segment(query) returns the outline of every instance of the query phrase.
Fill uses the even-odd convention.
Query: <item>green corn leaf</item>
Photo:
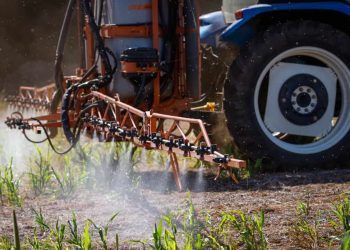
[[[341,250],[349,250],[350,248],[350,231],[349,231],[345,233],[343,239],[342,238]]]

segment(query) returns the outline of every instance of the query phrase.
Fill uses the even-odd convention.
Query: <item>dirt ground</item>
[[[266,214],[265,230],[269,249],[295,249],[288,238],[289,227],[295,216],[295,207],[298,201],[309,201],[313,212],[320,210],[330,211],[332,204],[338,199],[340,194],[350,190],[350,170],[341,169],[329,171],[316,170],[312,172],[288,173],[275,173],[263,174],[258,177],[242,182],[238,185],[233,184],[228,180],[221,180],[215,182],[212,175],[199,172],[193,172],[183,173],[182,180],[186,187],[191,193],[192,199],[197,212],[204,211],[209,212],[214,218],[224,211],[238,209],[248,212],[257,211],[263,209]],[[53,195],[36,197],[26,196],[23,209],[17,209],[21,235],[33,233],[34,217],[31,208],[37,209],[42,208],[43,213],[52,222],[58,218],[63,222],[67,222],[73,211],[77,214],[78,221],[82,222],[90,217],[97,222],[102,224],[108,220],[115,211],[120,213],[112,227],[111,235],[116,232],[120,235],[120,240],[139,239],[150,239],[154,225],[161,215],[169,211],[175,211],[184,207],[184,203],[188,196],[186,192],[180,193],[175,190],[175,186],[165,184],[168,182],[172,183],[171,174],[166,172],[149,170],[140,172],[140,187],[132,193],[128,188],[111,190],[97,191],[81,190],[73,197],[69,199],[56,199]],[[12,207],[0,206],[0,235],[12,235]]]

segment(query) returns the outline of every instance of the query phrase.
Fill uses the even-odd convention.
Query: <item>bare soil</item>
[[[309,201],[313,214],[317,211],[330,211],[333,203],[337,201],[342,193],[350,190],[350,170],[342,169],[329,171],[315,170],[311,172],[286,173],[267,173],[243,182],[238,185],[232,184],[227,178],[214,182],[212,174],[191,171],[183,174],[182,179],[191,194],[194,205],[198,212],[205,211],[209,213],[215,218],[219,216],[221,212],[238,209],[247,212],[264,210],[266,214],[265,230],[268,242],[269,249],[295,249],[289,238],[289,229],[292,222],[295,218],[295,208],[298,201]],[[184,208],[184,203],[188,196],[186,192],[181,193],[177,192],[172,180],[171,174],[161,171],[151,171],[140,172],[140,185],[134,192],[129,188],[112,188],[108,190],[98,190],[92,191],[85,188],[78,191],[76,195],[68,199],[59,199],[51,195],[44,195],[37,197],[29,195],[24,199],[24,205],[22,209],[17,209],[20,230],[22,237],[33,234],[34,216],[30,208],[41,209],[52,224],[58,217],[62,222],[67,222],[71,217],[72,212],[76,212],[78,220],[82,222],[89,218],[100,224],[104,224],[114,212],[121,212],[111,227],[111,235],[117,232],[122,240],[139,239],[150,239],[155,222],[167,211],[174,211]],[[0,235],[12,235],[12,208],[8,206],[0,206]],[[329,235],[329,227],[321,228],[321,235]],[[325,220],[329,213],[324,212]]]

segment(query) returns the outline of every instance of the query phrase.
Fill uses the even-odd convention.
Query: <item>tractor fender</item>
[[[293,3],[271,4],[261,4],[253,5],[247,8],[242,9],[243,18],[238,20],[226,28],[220,35],[220,41],[232,43],[235,45],[241,46],[252,38],[256,32],[255,24],[262,16],[267,14],[272,15],[276,13],[287,13],[305,11],[329,11],[349,16],[350,14],[350,5],[341,2],[335,1],[329,1],[325,2],[313,2]],[[312,13],[310,17],[312,18]]]
[[[225,22],[225,20],[224,15],[222,11],[217,11],[211,13],[200,16],[199,21],[200,19],[200,39],[202,44],[206,44],[211,46],[216,47],[218,41],[221,33],[226,29],[228,25]]]

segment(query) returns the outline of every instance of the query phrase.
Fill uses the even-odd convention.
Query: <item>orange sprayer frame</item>
[[[102,25],[100,29],[101,36],[104,40],[119,37],[152,37],[153,47],[159,51],[160,38],[166,32],[176,32],[177,51],[175,61],[173,96],[165,101],[161,100],[160,79],[159,71],[153,82],[153,102],[151,111],[140,110],[130,105],[133,100],[120,100],[119,96],[110,93],[105,88],[98,91],[85,91],[75,98],[76,104],[69,114],[71,126],[76,124],[83,102],[90,101],[102,101],[106,104],[103,109],[93,108],[90,113],[99,121],[117,122],[120,127],[128,126],[136,130],[138,134],[147,133],[147,134],[160,133],[162,138],[169,139],[176,130],[180,134],[178,137],[184,141],[191,141],[180,123],[185,123],[197,128],[198,133],[195,137],[193,144],[198,146],[204,143],[208,147],[212,146],[203,120],[180,117],[183,112],[190,110],[189,104],[192,100],[188,93],[186,78],[186,45],[185,40],[186,32],[184,12],[185,4],[184,0],[178,0],[178,21],[176,31],[168,31],[160,29],[159,17],[158,0],[152,0],[151,5],[132,6],[136,9],[145,8],[152,9],[152,25],[134,26]],[[138,137],[121,137],[101,127],[97,127],[90,124],[85,124],[84,128],[91,128],[105,136],[106,139],[126,140],[148,149],[164,150],[168,152],[177,185],[180,191],[182,188],[176,154],[183,154],[187,157],[194,157],[204,161],[213,162],[218,158],[226,158],[225,162],[220,164],[219,171],[232,168],[241,169],[246,166],[245,161],[230,158],[216,151],[205,154],[197,154],[190,150],[185,152],[175,147],[168,147],[163,144],[140,141]],[[17,106],[42,110],[47,108],[52,99],[55,88],[54,83],[41,88],[20,86],[19,96],[11,98],[10,102]],[[94,41],[92,32],[86,19],[84,27],[81,31],[85,36],[86,69],[94,65],[96,58]],[[62,126],[59,107],[56,113],[35,118],[42,121],[45,128],[56,128]],[[79,76],[65,77],[62,85],[66,87],[68,81],[77,82],[86,70],[79,68]],[[41,127],[29,119],[25,120],[33,130]],[[170,123],[170,127],[166,129],[158,127],[166,120]],[[138,121],[142,121],[142,127],[138,126]],[[231,172],[231,178],[236,181],[235,177]],[[101,75],[105,73],[102,66]],[[192,32],[199,32],[199,24],[197,30]]]

